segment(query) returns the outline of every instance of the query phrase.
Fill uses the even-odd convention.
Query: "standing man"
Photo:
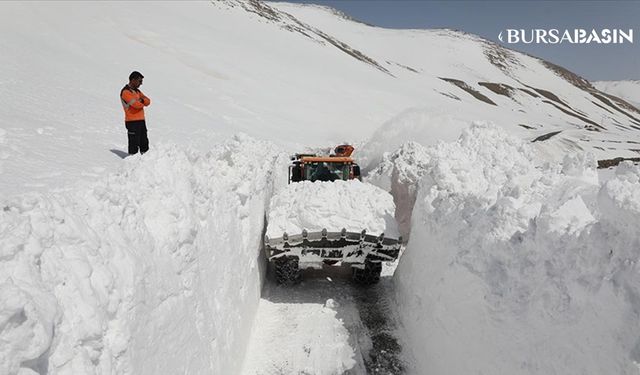
[[[142,84],[144,76],[140,73],[134,70],[129,77],[129,83],[122,89],[120,94],[121,100],[125,114],[125,123],[128,133],[128,151],[129,155],[136,154],[139,150],[142,155],[149,150],[149,142],[147,136],[147,131],[144,113],[144,107],[149,106],[151,102],[149,98],[142,93],[139,88]]]

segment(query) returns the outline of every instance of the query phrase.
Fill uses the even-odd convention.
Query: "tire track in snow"
[[[390,302],[391,280],[383,277],[378,285],[367,288],[359,288],[361,293],[356,293],[355,296],[359,312],[359,316],[371,341],[371,346],[364,360],[368,374],[393,375],[405,373],[405,366],[402,359],[402,349],[396,337],[394,317]]]

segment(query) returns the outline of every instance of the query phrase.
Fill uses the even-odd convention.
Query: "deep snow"
[[[119,160],[112,152],[123,152],[126,134],[118,94],[131,70],[139,70],[146,76],[142,89],[154,102],[146,111],[151,145],[166,140],[202,151],[240,131],[258,139],[267,139],[295,153],[304,147],[368,140],[377,128],[399,116],[407,120],[395,131],[410,132],[415,141],[430,145],[439,139],[453,141],[472,120],[491,120],[518,136],[530,140],[550,132],[563,131],[538,146],[549,149],[549,156],[561,159],[566,150],[592,150],[599,159],[636,156],[627,140],[637,140],[639,112],[606,104],[547,67],[541,60],[493,45],[473,35],[447,30],[388,30],[348,21],[321,7],[276,3],[261,12],[255,2],[229,0],[180,2],[154,1],[128,3],[125,12],[120,2],[0,2],[0,66],[0,171],[0,191],[10,195],[34,190],[47,191],[82,180],[93,179],[118,168]],[[381,141],[388,136],[389,152],[402,144],[392,129],[381,130],[373,138]],[[413,121],[405,112],[428,107],[432,121]],[[442,78],[462,81],[496,105],[476,99],[472,94]],[[492,91],[479,83],[503,84],[512,88],[508,97]],[[578,117],[584,116],[607,129],[600,131],[585,131],[591,125]],[[277,9],[298,17],[293,20]],[[554,101],[533,90],[541,90]],[[383,71],[366,61],[374,61]]]
[[[638,374],[640,281],[638,265],[640,241],[637,231],[640,218],[640,168],[629,163],[619,166],[613,179],[602,182],[598,180],[593,155],[581,154],[566,157],[561,165],[547,163],[528,145],[491,125],[477,124],[464,132],[457,142],[438,145],[425,150],[427,167],[421,180],[412,219],[412,236],[396,272],[396,290],[401,317],[419,373],[448,374],[490,373],[543,374]]]
[[[301,308],[327,324],[300,333],[334,331],[329,341],[311,341],[316,371],[359,370],[359,344],[345,333],[352,326],[327,299],[304,306],[304,296],[275,305],[259,298],[266,267],[260,247],[270,197],[286,185],[287,153],[347,141],[362,142],[356,154],[372,183],[392,192],[401,233],[412,234],[393,281],[397,306],[408,373],[453,374],[505,373],[514,374],[637,374],[640,360],[638,275],[640,207],[638,166],[623,164],[603,182],[593,168],[597,157],[636,156],[631,149],[640,141],[630,113],[610,110],[530,56],[509,52],[504,57],[508,70],[491,63],[487,53],[496,52],[475,36],[444,30],[385,30],[347,21],[322,8],[275,4],[312,26],[297,33],[295,21],[271,21],[230,1],[128,4],[125,12],[121,3],[85,3],[7,2],[0,4],[0,99],[0,292],[0,374],[75,374],[240,373],[245,352],[274,342],[266,316],[281,307],[295,315]],[[148,155],[119,159],[126,137],[117,95],[131,69],[140,69],[147,77],[142,88],[154,101],[148,112],[152,148]],[[511,98],[479,86],[484,81],[535,85],[559,95],[561,109],[572,108],[607,127],[606,131],[586,131],[584,122],[519,88]],[[311,29],[323,30],[379,63],[389,74],[341,50]],[[439,77],[462,79],[498,105],[484,103]],[[295,366],[281,368],[312,371],[292,348]],[[249,357],[246,372],[272,359]],[[553,131],[563,132],[546,142],[526,142]],[[330,361],[315,349],[325,346],[338,358]],[[493,120],[498,127],[479,124],[467,130],[473,120]],[[593,152],[565,157],[584,148]]]
[[[3,200],[0,216],[0,302],[0,374],[22,373],[81,374],[238,373],[258,301],[264,273],[264,263],[258,251],[262,238],[264,212],[279,170],[286,170],[286,156],[268,142],[256,141],[241,135],[224,142],[205,154],[181,150],[174,146],[155,146],[154,152],[126,159],[120,172],[106,176],[95,183],[87,183],[52,194],[35,193]]]

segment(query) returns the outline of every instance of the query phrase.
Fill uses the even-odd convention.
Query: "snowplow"
[[[302,268],[320,268],[324,265],[347,264],[351,266],[354,281],[361,284],[373,284],[379,280],[383,262],[398,259],[402,241],[394,218],[395,206],[389,193],[373,185],[361,182],[360,169],[351,156],[354,149],[351,145],[339,145],[331,155],[297,154],[291,157],[292,162],[289,166],[288,186],[274,196],[270,204],[267,230],[264,240],[264,246],[268,260],[273,264],[277,283],[292,284],[300,281]]]

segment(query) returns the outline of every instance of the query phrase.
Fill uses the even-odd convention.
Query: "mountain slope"
[[[640,106],[640,80],[626,80],[624,81],[597,81],[592,84],[597,88],[602,91],[621,98],[638,107]]]
[[[599,159],[614,155],[636,156],[637,144],[626,141],[638,139],[640,127],[640,111],[620,98],[599,91],[582,78],[561,67],[540,59],[509,50],[470,34],[448,30],[388,30],[357,23],[336,15],[332,10],[323,7],[273,3],[274,7],[292,14],[301,20],[322,29],[331,30],[332,35],[379,63],[400,80],[410,80],[416,95],[423,97],[423,105],[441,116],[420,122],[413,118],[410,126],[399,130],[397,120],[388,124],[389,131],[404,134],[390,149],[394,149],[404,141],[418,139],[423,143],[431,143],[440,138],[451,140],[474,119],[487,119],[496,122],[508,131],[530,140],[545,141],[552,157],[567,151],[587,150],[595,152]],[[443,119],[450,125],[448,134],[442,134],[436,121]],[[424,136],[435,132],[435,137]]]
[[[422,356],[416,374],[432,368],[463,373],[554,373],[635,373],[640,354],[638,339],[638,226],[640,222],[639,170],[628,162],[620,166],[612,182],[596,188],[595,159],[590,155],[568,156],[562,165],[544,162],[581,147],[607,157],[633,154],[627,143],[638,141],[630,108],[591,89],[578,77],[536,59],[499,48],[473,36],[451,31],[389,31],[353,22],[325,8],[278,5],[276,9],[257,1],[72,3],[0,2],[0,64],[0,206],[0,374],[78,374],[239,373],[258,307],[266,267],[261,247],[267,201],[286,181],[286,151],[347,140],[365,143],[357,156],[373,169],[384,152],[391,151],[377,176],[401,202],[403,230],[411,230],[411,243],[396,281],[411,346],[394,340]],[[126,140],[117,93],[133,68],[147,75],[143,89],[154,101],[147,113],[152,147],[149,154],[120,159]],[[336,303],[318,294],[331,339],[341,345],[345,340]],[[455,142],[426,148],[421,145],[454,138],[475,119],[491,119],[499,126],[475,126]],[[364,303],[372,328],[384,339],[377,310]],[[310,346],[285,353],[308,358]],[[304,296],[291,302],[298,306],[310,300]],[[407,138],[418,141],[396,150]],[[504,330],[505,318],[515,330]],[[350,363],[346,355],[337,367]]]
[[[429,108],[453,119],[446,129],[435,120],[413,124],[414,132],[404,132],[406,137],[418,137],[422,143],[432,143],[439,139],[452,140],[473,120],[489,120],[530,141],[546,135],[550,138],[539,144],[554,158],[568,150],[593,150],[599,158],[635,156],[634,145],[626,141],[637,140],[640,115],[636,110],[591,88],[587,82],[537,59],[501,48],[472,35],[446,30],[386,30],[354,22],[322,7],[227,0],[183,3],[151,2],[127,5],[127,12],[111,3],[61,5],[44,3],[1,3],[0,32],[13,37],[2,40],[0,95],[6,105],[0,108],[0,172],[13,178],[0,180],[0,191],[10,193],[61,186],[78,179],[94,178],[120,163],[116,155],[127,142],[117,95],[131,70],[138,69],[147,77],[142,89],[154,102],[147,112],[152,145],[168,140],[205,150],[225,136],[241,131],[261,139],[270,139],[290,148],[367,139],[384,123],[412,107]],[[50,169],[50,155],[56,155],[56,168]]]

